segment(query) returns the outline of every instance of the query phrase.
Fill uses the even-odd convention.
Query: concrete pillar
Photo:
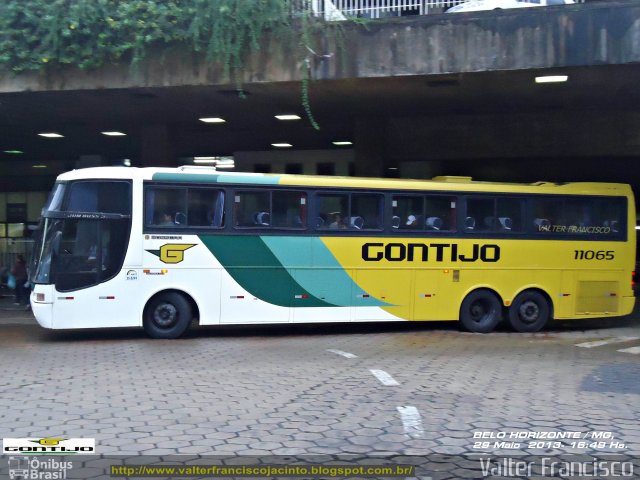
[[[172,143],[170,140],[169,130],[167,124],[151,124],[142,127],[141,135],[140,158],[141,166],[174,167],[176,162]]]
[[[354,134],[355,156],[355,175],[361,177],[383,177],[385,172],[385,163],[387,159],[387,122],[385,118],[380,119],[357,119],[355,123]]]

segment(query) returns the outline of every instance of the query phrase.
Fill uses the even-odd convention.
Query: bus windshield
[[[59,183],[55,188],[50,200],[45,208],[41,234],[37,240],[34,253],[33,282],[37,284],[55,284],[58,291],[69,291],[97,284],[115,276],[122,265],[127,248],[129,233],[131,226],[130,183],[121,181],[84,181],[72,183],[65,188]]]

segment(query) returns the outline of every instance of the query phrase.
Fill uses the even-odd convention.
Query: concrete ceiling
[[[313,113],[322,129],[314,130],[305,118],[301,102],[301,89],[298,83],[265,83],[243,85],[247,93],[245,99],[228,87],[181,87],[8,93],[0,94],[0,151],[21,150],[23,155],[0,153],[0,191],[48,189],[53,176],[73,167],[80,156],[94,154],[115,162],[127,157],[139,166],[146,132],[158,125],[165,126],[173,156],[177,158],[198,155],[229,155],[237,151],[272,151],[271,143],[281,141],[292,143],[295,149],[331,149],[333,140],[354,140],[355,121],[378,118],[420,125],[423,131],[440,122],[439,140],[452,147],[430,158],[426,144],[421,160],[462,161],[466,158],[527,157],[521,151],[511,155],[490,144],[472,152],[460,140],[461,129],[454,124],[463,125],[464,138],[474,143],[474,119],[502,117],[508,126],[512,118],[530,115],[537,119],[561,116],[563,135],[575,135],[578,144],[582,134],[571,126],[584,124],[585,118],[603,119],[605,126],[610,118],[625,118],[640,112],[640,91],[637,87],[640,64],[562,69],[569,77],[569,83],[539,86],[533,82],[537,71],[484,72],[453,75],[393,77],[312,82],[310,96]],[[603,151],[611,151],[613,156],[639,160],[640,136],[621,150],[620,144],[603,145]],[[545,146],[545,154],[535,153],[530,157],[578,158],[584,154],[568,151],[561,141]],[[387,145],[387,153],[397,161],[418,159],[405,150]],[[417,134],[406,136],[401,133],[395,137],[421,150],[421,128]],[[304,120],[293,122],[280,122],[273,115],[281,113],[298,113]],[[202,116],[220,116],[228,121],[216,126],[198,121]],[[64,134],[62,139],[41,138],[36,134],[45,130]],[[127,133],[126,137],[106,137],[100,131],[115,130]],[[623,174],[618,171],[601,180],[614,180]],[[36,169],[32,165],[47,165]]]

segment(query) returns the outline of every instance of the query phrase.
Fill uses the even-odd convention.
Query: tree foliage
[[[332,29],[338,39],[342,38],[340,27],[313,18],[308,0],[16,0],[0,0],[0,68],[18,73],[29,71],[45,72],[65,65],[86,70],[98,68],[106,65],[127,63],[135,67],[145,58],[150,49],[180,46],[222,66],[224,76],[233,76],[240,92],[240,76],[247,54],[259,50],[266,32],[290,45],[299,55],[290,59],[302,66],[302,104],[314,128],[319,128],[311,112],[309,100],[310,56],[315,54],[313,45],[318,29]]]
[[[5,0],[0,3],[0,63],[15,72],[41,71],[56,65],[72,65],[81,69],[90,69],[125,62],[136,64],[143,58],[150,47],[183,45],[223,65],[226,73],[242,66],[245,55],[251,50],[259,50],[261,37],[267,32],[281,33],[290,32],[291,17],[291,3],[283,0]]]

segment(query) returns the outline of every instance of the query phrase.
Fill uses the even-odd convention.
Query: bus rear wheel
[[[152,338],[167,339],[179,338],[188,328],[194,315],[191,306],[187,299],[182,294],[175,292],[162,292],[153,297],[148,303],[145,308],[143,316],[143,326],[146,333]]]
[[[547,323],[550,317],[550,308],[549,303],[545,296],[539,292],[534,290],[528,290],[519,294],[515,299],[509,309],[509,321],[513,329],[519,332],[536,332],[542,329]]]
[[[462,325],[466,330],[477,333],[488,333],[492,331],[502,319],[502,308],[501,303],[496,294],[486,289],[481,289],[472,292],[466,296],[462,303],[460,311],[460,321]]]

